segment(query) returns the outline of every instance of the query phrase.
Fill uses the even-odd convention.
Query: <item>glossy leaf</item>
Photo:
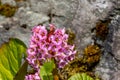
[[[43,80],[53,80],[53,77],[52,72],[55,67],[55,65],[53,61],[49,61],[49,62],[44,63],[43,67],[42,65],[40,71],[40,75],[42,79]]]
[[[9,41],[9,42],[3,44],[0,48],[0,80],[13,80],[14,77],[18,71],[21,66],[22,58],[23,56],[26,52],[26,47],[24,43],[18,39],[14,38],[11,38]]]
[[[80,73],[76,73],[76,74],[72,76],[67,80],[94,80],[94,79],[85,73],[81,73],[80,75]]]

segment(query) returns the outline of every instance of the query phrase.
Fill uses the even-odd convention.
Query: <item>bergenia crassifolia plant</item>
[[[67,43],[69,35],[65,33],[65,28],[61,29],[56,28],[54,25],[50,24],[48,29],[44,26],[35,26],[32,30],[32,35],[30,40],[30,44],[28,49],[27,52],[28,53],[27,60],[31,67],[36,71],[35,74],[30,74],[26,75],[25,79],[28,80],[41,80],[40,75],[39,77],[40,73],[40,66],[44,64],[45,62],[49,60],[54,59],[55,63],[56,64],[58,69],[61,69],[62,68],[72,60],[75,58],[76,50],[74,49],[74,45],[70,45]]]

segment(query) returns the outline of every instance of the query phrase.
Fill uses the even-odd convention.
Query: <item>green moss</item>
[[[7,17],[12,17],[15,13],[17,9],[17,7],[9,5],[10,4],[1,4],[0,7],[0,14]]]
[[[84,62],[88,64],[88,65],[92,65],[94,63],[98,62],[100,59],[101,50],[100,49],[97,45],[88,45],[84,50]]]
[[[88,45],[84,50],[84,52],[83,57],[79,58],[78,58],[76,54],[76,58],[63,68],[60,74],[60,76],[61,80],[67,80],[68,78],[76,73],[86,72],[89,73],[89,76],[90,75],[94,77],[95,77],[94,73],[91,71],[94,69],[95,63],[99,62],[100,58],[101,51],[99,47],[96,45]],[[65,78],[65,75],[67,75],[67,78]],[[90,73],[92,73],[91,75]]]
[[[70,29],[66,30],[66,33],[69,35],[68,40],[68,44],[72,44],[70,45],[74,44],[75,37],[75,33]]]
[[[110,21],[111,20],[106,20],[108,21],[100,21],[96,23],[96,36],[103,40],[105,40],[108,33],[108,25]]]

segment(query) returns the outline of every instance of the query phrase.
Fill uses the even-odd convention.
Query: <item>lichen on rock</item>
[[[96,45],[89,45],[85,48],[84,53],[84,62],[91,66],[94,64],[92,63],[95,63],[99,61],[100,59],[101,52],[100,48]]]
[[[8,4],[0,4],[0,14],[7,17],[12,17],[15,13],[17,9],[17,7],[16,6],[12,6]]]
[[[107,21],[102,22],[104,21],[98,21],[96,24],[96,37],[101,38],[99,39],[105,40],[105,39],[107,36],[109,28],[108,30],[108,22],[109,24],[110,20],[105,20]]]

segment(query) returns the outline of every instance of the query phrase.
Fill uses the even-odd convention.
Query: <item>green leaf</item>
[[[28,64],[27,59],[19,70],[14,78],[14,80],[24,80],[26,73],[27,75],[27,70]]]
[[[76,73],[76,74],[72,76],[67,80],[94,80],[94,79],[85,73],[81,73],[80,75],[80,73]]]
[[[22,58],[23,54],[24,56],[26,52],[26,47],[24,43],[18,39],[14,38],[11,38],[9,41],[9,42],[3,44],[0,48],[0,80],[13,80],[14,77],[18,71],[21,66]]]
[[[44,66],[41,66],[40,71],[40,75],[42,79],[43,80],[53,80],[53,77],[52,72],[55,67],[54,61],[48,61],[50,62],[46,62],[42,65]]]
[[[51,73],[52,71],[55,67],[54,61],[51,60],[51,61],[44,63],[43,68],[44,66],[45,71],[47,71],[47,73]]]

